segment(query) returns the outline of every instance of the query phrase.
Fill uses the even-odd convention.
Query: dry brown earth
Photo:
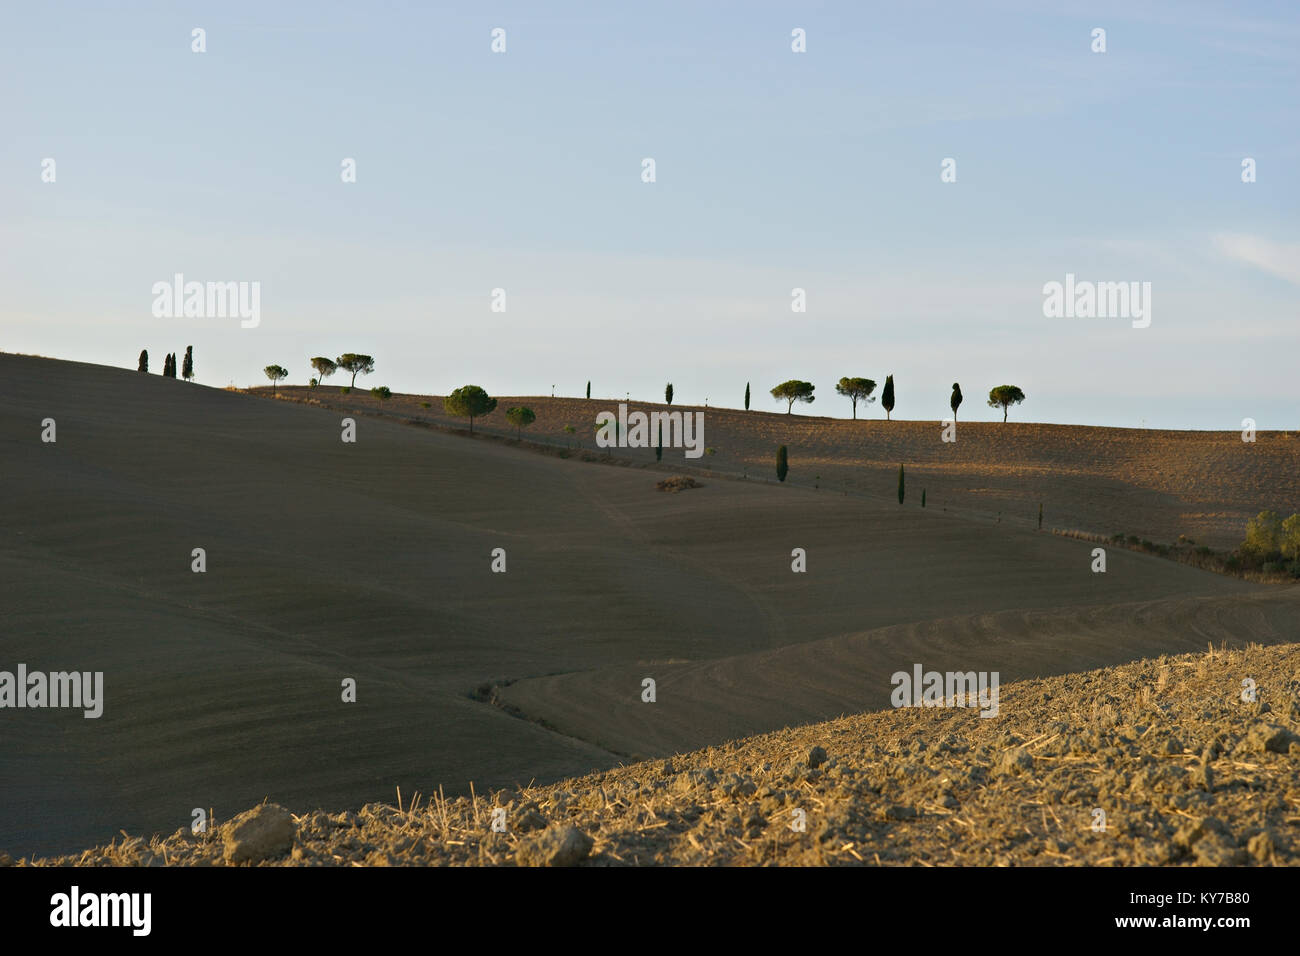
[[[760,735],[718,747],[539,787],[444,800],[408,795],[404,805],[370,804],[357,812],[305,812],[293,819],[268,807],[250,813],[293,828],[288,841],[267,842],[256,862],[272,865],[1046,865],[1295,866],[1300,855],[1300,644],[1190,654],[1002,687],[999,717],[984,720],[971,708],[924,708],[872,713]],[[64,857],[37,861],[41,865],[218,865],[256,850],[243,818],[198,837],[183,828],[166,839],[133,837]],[[1242,680],[1256,682],[1255,702],[1242,701]],[[493,813],[505,830],[492,832]]]
[[[987,520],[1029,525],[1036,522],[1039,501],[1044,504],[1045,526],[1110,534],[1120,532],[1171,544],[1181,535],[1222,550],[1240,544],[1246,520],[1267,508],[1285,515],[1300,511],[1300,430],[1258,432],[1254,443],[1243,442],[1240,431],[1183,431],[958,420],[957,442],[942,442],[940,421],[885,421],[873,405],[869,419],[850,420],[756,410],[771,406],[756,395],[754,410],[672,406],[705,413],[705,444],[716,451],[691,464],[666,449],[664,459],[762,480],[775,480],[775,452],[781,443],[789,447],[791,484],[893,499],[899,463],[906,465],[909,492],[916,500],[925,487],[929,507],[960,509]],[[617,411],[619,400],[533,397],[500,397],[497,409],[474,426],[492,434],[514,436],[504,411],[513,405],[529,405],[538,419],[524,434],[531,439],[595,450],[594,423],[599,410]],[[396,395],[381,408],[387,414],[464,428],[465,422],[447,415],[438,396]],[[297,398],[378,410],[381,404],[360,389],[344,396],[328,385],[322,389],[296,388],[281,390]],[[653,449],[623,451],[628,460],[650,463]],[[665,405],[631,402],[628,409],[665,410]]]
[[[69,853],[118,833],[171,833],[203,806],[221,820],[266,798],[290,808],[354,808],[416,791],[457,796],[611,769],[632,754],[656,756],[882,704],[881,678],[897,667],[999,669],[1024,678],[1087,669],[1196,647],[1204,640],[1296,642],[1295,590],[1230,579],[1134,552],[1112,551],[1106,575],[1090,573],[1091,543],[1032,531],[1027,521],[984,519],[931,491],[927,509],[892,499],[895,466],[880,465],[886,487],[857,495],[718,475],[679,495],[655,490],[663,470],[608,467],[362,415],[356,445],[340,442],[340,410],[271,400],[110,368],[0,354],[0,433],[5,493],[0,499],[0,669],[104,671],[106,706],[98,721],[64,710],[7,710],[0,714],[0,847],[14,855]],[[1284,436],[1274,436],[1224,500],[1245,502],[1288,462]],[[499,686],[501,701],[568,731],[560,733],[480,699]],[[793,427],[798,418],[734,414],[741,426]],[[640,704],[641,679],[659,676],[658,702]],[[808,573],[791,573],[791,549],[806,549]],[[42,419],[57,419],[57,443],[40,442]],[[490,572],[496,547],[508,551],[508,573]],[[341,701],[342,679],[357,680],[357,703]],[[191,572],[193,548],[206,549],[207,572]]]

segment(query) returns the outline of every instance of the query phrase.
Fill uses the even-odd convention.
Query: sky
[[[1012,419],[1153,428],[1300,429],[1300,5],[1292,3],[565,3],[222,3],[155,2],[6,4],[0,39],[0,350],[134,368],[142,348],[160,372],[164,354],[194,346],[196,381],[212,386],[265,384],[264,365],[287,367],[290,385],[307,383],[312,355],[372,354],[377,369],[357,384],[439,395],[470,382],[502,395],[572,395],[659,400],[671,380],[677,403],[738,407],[750,382],[754,409],[785,410],[767,391],[792,377],[817,385],[809,415],[850,415],[833,386],[843,375],[896,380],[896,419],[944,418],[953,381],[962,383],[964,420],[1000,420],[983,399],[995,384],[1018,384],[1028,397]],[[1151,283],[1150,326],[1136,329],[1128,317],[1047,317],[1044,284],[1075,281]],[[259,323],[246,329],[237,317],[155,315],[155,282],[259,282]],[[1244,159],[1254,159],[1255,182],[1242,182]],[[944,160],[955,160],[955,182],[942,180]],[[803,289],[806,311],[793,311],[793,289]],[[355,160],[355,182],[344,182],[344,160]]]

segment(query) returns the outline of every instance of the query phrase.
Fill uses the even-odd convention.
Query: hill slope
[[[1140,601],[1251,597],[1265,589],[1128,552],[1114,552],[1106,576],[1088,572],[1090,545],[890,502],[754,483],[718,481],[679,495],[659,494],[647,472],[590,465],[358,416],[356,444],[343,444],[338,411],[263,399],[116,369],[0,354],[0,438],[6,491],[0,502],[0,585],[3,589],[3,669],[104,671],[106,707],[97,721],[66,710],[10,710],[0,722],[0,773],[7,782],[0,846],[21,853],[68,851],[119,831],[171,832],[201,806],[222,816],[267,797],[290,806],[360,806],[393,793],[509,786],[612,767],[621,759],[595,742],[554,732],[471,697],[482,685],[660,661],[747,660],[746,655],[943,617]],[[778,727],[793,713],[831,713],[845,701],[843,686],[827,684],[820,699],[807,685],[790,689],[765,713],[736,695],[745,728]],[[665,727],[638,739],[631,723],[618,728],[627,751],[670,747],[677,731]],[[577,718],[606,692],[595,679],[572,703]],[[1070,646],[1068,635],[1044,635],[1041,661]],[[721,706],[706,739],[720,739],[734,724]],[[898,657],[932,665],[901,631]],[[790,552],[805,547],[810,570],[792,574]],[[508,573],[490,571],[494,548],[507,551]],[[1114,646],[1095,663],[1126,661],[1130,649]],[[57,443],[39,441],[45,418],[57,421]],[[191,571],[193,549],[206,550],[206,573]],[[356,703],[341,701],[342,682],[356,680]]]
[[[925,708],[873,713],[771,733],[653,763],[642,763],[549,786],[467,797],[369,805],[357,813],[308,812],[284,821],[278,846],[250,846],[232,821],[197,838],[183,828],[166,839],[133,838],[38,864],[207,865],[243,858],[272,865],[866,865],[1297,865],[1300,857],[1300,644],[1194,654],[1008,685],[998,719],[981,719],[973,708]],[[1242,678],[1256,681],[1256,701],[1241,700]],[[490,830],[495,808],[505,832]],[[251,811],[269,817],[275,807]]]
[[[1253,443],[1243,442],[1241,431],[1180,431],[962,420],[954,442],[945,442],[940,421],[884,421],[874,406],[856,421],[807,415],[716,408],[680,407],[705,413],[705,444],[716,452],[691,463],[751,479],[774,480],[775,448],[786,443],[790,458],[789,483],[891,499],[900,462],[907,466],[909,491],[916,499],[926,487],[930,507],[958,509],[985,520],[1031,526],[1042,501],[1046,526],[1108,535],[1120,532],[1170,544],[1182,534],[1222,550],[1241,543],[1245,522],[1265,508],[1289,514],[1300,510],[1300,431],[1259,431]],[[593,426],[598,411],[616,411],[620,400],[501,396],[496,411],[475,422],[475,429],[505,436],[515,434],[504,413],[516,403],[532,407],[538,419],[524,434],[531,439],[595,450]],[[446,414],[438,396],[396,395],[384,404],[355,391],[345,397],[337,388],[282,390],[293,398],[382,411],[389,415],[459,427],[465,423]],[[620,450],[628,460],[652,462],[654,449]],[[631,401],[629,409],[666,410],[662,405]],[[684,462],[682,452],[665,449],[664,462]],[[771,408],[768,401],[755,401],[756,408]]]

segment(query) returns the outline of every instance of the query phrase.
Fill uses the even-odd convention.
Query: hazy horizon
[[[1284,4],[1259,4],[1246,14],[1206,4],[1093,4],[1048,10],[1002,2],[981,10],[927,3],[874,11],[767,4],[629,9],[559,3],[541,15],[526,5],[359,8],[343,4],[138,4],[126,9],[15,8],[0,44],[8,148],[0,152],[0,275],[8,293],[0,321],[0,350],[133,368],[142,348],[158,373],[164,354],[194,346],[197,381],[210,385],[264,385],[263,366],[278,362],[305,385],[311,355],[373,354],[378,368],[357,384],[434,395],[474,382],[494,394],[580,395],[659,402],[670,380],[678,403],[739,408],[748,381],[754,410],[783,412],[768,390],[791,377],[815,382],[818,400],[795,413],[848,419],[851,405],[833,392],[840,376],[895,377],[898,419],[942,419],[953,380],[963,384],[962,420],[1001,420],[984,402],[992,385],[1017,384],[1028,394],[1010,420],[1175,429],[1297,429],[1293,360],[1300,346],[1300,197],[1291,170],[1300,159],[1300,13]],[[1070,274],[1085,282],[1151,282],[1151,326],[1135,329],[1127,318],[1046,319],[1042,286]],[[235,318],[155,318],[153,286],[179,273],[196,282],[260,282],[260,323],[247,329]],[[791,289],[806,289],[807,312],[791,312]],[[1242,159],[1257,162],[1257,182],[1242,183]],[[506,53],[492,53],[492,29],[506,30]],[[205,29],[206,53],[191,52],[193,28]],[[356,182],[341,182],[341,162],[356,159]],[[944,159],[956,159],[956,182],[940,182]],[[806,53],[791,51],[793,29],[806,30]],[[1106,53],[1091,52],[1096,27],[1106,29]],[[506,290],[506,312],[491,311],[493,289]],[[655,159],[655,183],[641,182],[644,157]],[[56,181],[41,181],[45,159],[56,160]],[[877,401],[858,417],[884,418]]]

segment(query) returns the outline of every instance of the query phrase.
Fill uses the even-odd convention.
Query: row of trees
[[[498,402],[496,398],[490,396],[482,387],[475,385],[466,385],[452,392],[443,399],[444,408],[448,413],[457,417],[467,417],[470,421],[470,431],[473,432],[474,419],[489,414],[496,409]],[[506,411],[506,419],[516,427],[517,435],[521,435],[522,428],[530,426],[536,419],[535,411],[525,406],[515,406]]]
[[[878,383],[865,377],[842,377],[835,386],[836,392],[851,401],[854,421],[859,403],[865,405],[876,402],[875,391]],[[788,380],[770,390],[775,400],[787,402],[787,414],[791,413],[795,402],[810,404],[815,401],[815,384],[800,380]],[[1002,408],[1006,422],[1009,408],[1025,401],[1025,393],[1016,385],[999,385],[990,390],[987,402],[990,408]],[[889,421],[895,406],[895,390],[893,377],[891,373],[886,379],[879,397]],[[953,383],[950,404],[954,421],[964,398],[959,383]],[[672,405],[674,397],[674,387],[671,382],[666,384],[664,394],[666,404]],[[745,388],[743,405],[746,411],[750,410],[751,389],[748,381]],[[591,384],[588,380],[586,387],[586,399],[591,398]]]
[[[372,374],[375,368],[375,361],[372,356],[356,353],[345,353],[332,360],[322,356],[310,358],[310,365],[317,374],[309,381],[312,388],[322,384],[325,379],[340,369],[351,374],[350,388],[355,386],[355,379],[358,374]]]
[[[181,375],[186,381],[193,379],[194,375],[192,346],[187,346],[183,360]],[[177,378],[177,362],[175,353],[169,353],[165,356],[162,376]],[[137,370],[142,373],[149,373],[149,357],[148,350],[144,349],[140,353]]]
[[[311,387],[318,387],[325,378],[333,374],[340,369],[351,373],[351,381],[348,389],[354,387],[357,374],[371,374],[375,368],[375,360],[371,356],[355,353],[346,353],[332,360],[321,356],[310,358],[310,365],[317,374],[308,381]],[[264,367],[264,373],[273,385],[273,398],[277,393],[276,386],[289,376],[289,371],[281,365],[273,364]],[[383,401],[391,397],[391,390],[384,386],[371,389],[371,393]],[[189,352],[187,349],[186,368],[192,367]],[[142,352],[142,362],[147,361],[147,355]]]
[[[853,417],[855,420],[858,403],[869,404],[875,401],[876,381],[863,377],[842,377],[836,385],[837,393],[851,400]],[[787,414],[791,413],[794,402],[809,404],[815,401],[815,384],[800,380],[789,380],[771,389],[773,399],[787,401]],[[1001,385],[989,390],[988,406],[1003,409],[1005,422],[1008,408],[1025,400],[1025,394],[1019,387],[1011,385]],[[892,374],[887,376],[880,397],[881,404],[890,420],[895,406],[895,388]],[[959,383],[953,383],[950,404],[955,422],[963,397]],[[744,407],[749,408],[749,387],[747,382]]]
[[[278,394],[276,388],[279,382],[288,377],[289,373],[287,369],[277,364],[273,364],[264,367],[264,373],[268,379],[272,381],[273,387],[273,398]],[[382,401],[388,400],[392,395],[391,389],[386,386],[379,386],[370,389],[370,394]],[[318,379],[312,378],[311,384],[314,388],[319,384]],[[352,386],[344,387],[344,391],[350,390]],[[371,370],[373,370],[373,362],[370,362]],[[355,372],[352,380],[355,381]],[[312,362],[322,360],[317,359]]]
[[[1275,560],[1279,558],[1291,561],[1300,561],[1300,512],[1283,519],[1275,512],[1268,510],[1260,513],[1247,524],[1245,541],[1242,546],[1243,551],[1264,561]]]
[[[497,401],[478,385],[468,385],[457,389],[444,398],[444,408],[451,415],[469,418],[472,434],[474,419],[490,413],[497,407]],[[310,360],[318,375],[311,384],[317,386],[319,381],[341,368],[352,374],[353,384],[357,374],[368,374],[374,371],[374,358],[364,355],[348,353],[334,360],[318,356]],[[517,434],[537,420],[535,412],[525,405],[507,409],[506,418],[517,428]],[[287,369],[277,363],[264,367],[264,373],[273,385],[273,398],[278,394],[277,385],[290,375]],[[383,401],[391,398],[392,392],[386,385],[370,389],[371,394]]]

